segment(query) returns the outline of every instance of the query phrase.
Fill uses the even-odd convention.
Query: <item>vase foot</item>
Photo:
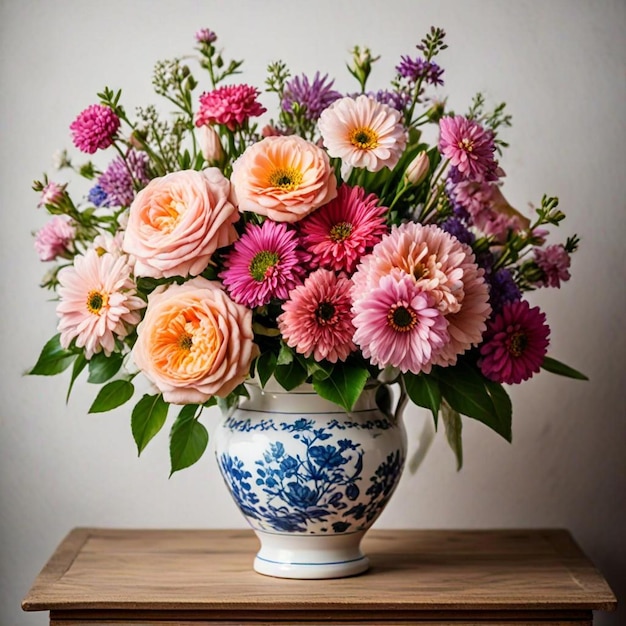
[[[366,571],[369,567],[369,559],[360,551],[360,543],[365,531],[343,535],[294,535],[257,531],[255,531],[261,542],[261,547],[254,561],[254,570],[261,574],[281,578],[304,579],[323,579],[353,576]]]

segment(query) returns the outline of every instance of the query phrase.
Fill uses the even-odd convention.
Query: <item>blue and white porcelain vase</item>
[[[394,414],[386,414],[376,404],[376,386],[366,388],[351,412],[347,413],[337,405],[318,396],[309,384],[287,392],[272,379],[264,389],[254,385],[248,385],[249,398],[244,398],[233,412],[223,417],[214,435],[215,450],[221,473],[235,501],[261,541],[261,547],[254,561],[254,569],[261,574],[285,578],[312,579],[345,577],[364,572],[370,564],[360,548],[361,540],[390,499],[399,481],[406,458],[406,435],[401,415],[404,403],[400,402]]]

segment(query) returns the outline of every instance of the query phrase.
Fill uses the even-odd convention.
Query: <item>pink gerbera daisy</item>
[[[238,303],[252,308],[268,304],[273,298],[285,300],[290,290],[302,282],[305,270],[304,263],[310,256],[298,247],[298,240],[296,232],[288,228],[286,224],[267,220],[260,226],[248,223],[245,231],[225,260],[225,269],[220,275],[232,298]]]
[[[441,119],[439,124],[440,132],[439,149],[442,155],[468,180],[481,181],[496,180],[497,163],[494,158],[495,146],[493,133],[484,129],[477,121],[460,116],[446,116]]]
[[[318,269],[305,280],[304,284],[297,287],[289,294],[289,300],[283,304],[283,312],[278,318],[279,328],[286,343],[305,357],[313,356],[318,361],[325,359],[333,363],[345,360],[356,347],[353,341],[354,327],[352,323],[350,290],[352,286],[351,281],[346,276],[323,269]]]
[[[355,316],[353,322],[356,329],[354,340],[362,350],[363,356],[382,368],[389,366],[398,368],[403,372],[409,371],[416,374],[422,371],[430,373],[433,355],[449,340],[447,329],[448,324],[443,314],[438,310],[433,294],[422,290],[411,276],[406,275],[399,278],[389,274],[381,279],[378,286],[367,296],[355,302],[353,309]]]
[[[145,302],[137,296],[134,282],[130,277],[131,271],[127,256],[118,256],[106,253],[101,255],[94,249],[90,249],[85,255],[79,255],[74,258],[74,265],[63,268],[58,274],[60,300],[56,310],[60,320],[58,325],[61,345],[66,349],[75,338],[77,347],[84,348],[86,358],[90,359],[94,354],[103,351],[108,357],[115,349],[115,338],[125,338],[132,328],[138,324],[141,317],[139,310],[145,307]]]
[[[257,88],[244,84],[220,87],[210,92],[203,93],[200,97],[200,106],[196,116],[195,123],[197,127],[209,124],[217,124],[224,125],[232,131],[243,126],[249,118],[259,116],[267,110],[256,99],[260,93]]]
[[[539,371],[549,344],[549,326],[545,323],[546,317],[538,307],[531,308],[525,300],[506,303],[499,314],[489,322],[483,345],[480,349],[481,358],[479,364],[482,372],[486,377],[499,383],[516,384],[526,380]]]
[[[372,253],[363,258],[353,277],[354,286],[353,297],[355,304],[362,299],[367,299],[372,291],[378,287],[383,277],[393,275],[398,279],[406,275],[411,277],[421,291],[428,292],[434,305],[445,317],[448,324],[449,341],[433,356],[433,365],[454,365],[458,356],[473,346],[479,343],[486,328],[486,321],[491,312],[488,289],[481,269],[477,265],[471,248],[435,225],[424,226],[414,222],[408,222],[396,227],[373,248]]]
[[[120,126],[120,120],[116,113],[109,107],[101,104],[93,104],[79,114],[69,127],[72,132],[74,145],[85,153],[93,154],[99,149],[104,149],[112,145],[115,136]]]
[[[313,262],[318,266],[339,271],[343,270],[352,273],[361,257],[377,243],[387,231],[385,215],[387,208],[378,206],[378,198],[373,194],[367,194],[362,187],[350,187],[344,184],[339,188],[337,197],[308,216],[298,224],[302,240],[302,244],[313,256]]]
[[[356,98],[346,97],[337,100],[322,112],[317,125],[330,156],[342,159],[344,166],[364,168],[375,173],[385,167],[391,169],[396,165],[406,146],[406,131],[402,123],[401,113],[391,107],[365,95],[361,95]]]

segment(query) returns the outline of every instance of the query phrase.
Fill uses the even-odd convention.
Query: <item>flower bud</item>
[[[405,182],[417,186],[424,180],[430,169],[430,162],[427,153],[422,150],[411,162],[405,171],[404,176]]]
[[[224,153],[219,135],[213,127],[209,125],[203,125],[198,128],[198,139],[202,153],[206,161],[211,165],[218,163],[222,160]]]

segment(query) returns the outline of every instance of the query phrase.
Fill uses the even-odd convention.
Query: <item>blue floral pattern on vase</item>
[[[400,449],[393,450],[378,465],[372,475],[363,475],[363,446],[348,435],[354,430],[386,430],[394,425],[383,420],[344,421],[333,419],[321,426],[314,419],[300,418],[290,422],[277,422],[264,417],[262,431],[269,430],[291,435],[292,440],[287,449],[281,441],[267,441],[266,447],[252,464],[248,461],[248,467],[238,455],[222,452],[218,459],[221,470],[240,509],[259,530],[287,531],[301,533],[337,533],[354,532],[368,528],[378,516],[392,495],[403,467],[404,457]],[[236,431],[253,431],[257,428],[246,420],[226,420],[223,427]]]

